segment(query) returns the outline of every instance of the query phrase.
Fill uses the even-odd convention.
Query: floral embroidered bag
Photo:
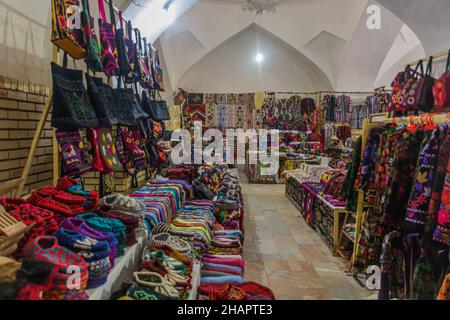
[[[433,88],[434,102],[434,112],[440,112],[448,110],[450,107],[450,50],[447,60],[446,70],[436,82]]]

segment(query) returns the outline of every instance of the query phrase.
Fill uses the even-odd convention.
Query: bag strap
[[[115,11],[114,9],[112,0],[109,0],[110,17],[111,21],[111,22],[114,26],[115,31],[117,32],[116,20],[115,15]],[[102,1],[104,0],[100,0],[98,1]]]
[[[104,0],[98,0],[99,13],[101,17],[103,23],[106,23],[107,22],[105,9],[104,4]]]
[[[124,21],[122,11],[119,11],[119,16],[120,28],[123,29],[124,29]],[[110,1],[111,3],[111,0]]]
[[[429,59],[427,66],[426,73],[426,75],[431,76],[432,74],[433,60],[433,56],[430,56]]]
[[[63,59],[63,68],[67,69],[68,67],[68,56],[67,52],[64,52]]]
[[[88,17],[89,20],[91,16],[90,11],[89,1],[87,0],[83,0],[83,9],[86,10]]]
[[[131,40],[132,40],[132,33],[133,29],[132,27],[131,20],[127,22],[127,29],[128,39]]]
[[[146,56],[148,56],[148,52],[147,47],[148,46],[146,37],[143,37],[144,47],[144,56],[148,57]]]
[[[449,71],[450,71],[450,49],[448,55],[447,59],[446,70]]]
[[[424,75],[423,60],[419,60],[419,61],[414,71],[414,75],[419,75],[423,77]],[[420,73],[418,73],[418,71],[420,68]]]
[[[135,28],[134,30],[136,38],[136,41],[138,45],[139,50],[142,52],[142,45],[141,34],[139,29]]]

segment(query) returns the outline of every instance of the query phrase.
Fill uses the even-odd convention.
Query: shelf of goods
[[[304,218],[307,224],[318,232],[335,255],[337,252],[339,239],[343,218],[347,212],[346,208],[341,203],[320,194],[321,190],[321,186],[320,182],[313,182],[293,173],[288,171],[286,175],[287,176],[286,191],[286,195],[299,211],[301,216]]]

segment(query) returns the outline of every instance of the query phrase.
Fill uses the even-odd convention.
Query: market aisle
[[[271,288],[277,299],[364,299],[373,298],[374,293],[361,287],[352,277],[347,277],[342,270],[346,264],[343,259],[332,256],[331,252],[317,233],[308,226],[301,217],[297,217],[298,211],[284,195],[285,185],[258,185],[248,184],[245,175],[241,173],[240,177],[245,205],[245,230],[246,240],[244,246],[244,257],[246,261],[245,280],[258,282]]]

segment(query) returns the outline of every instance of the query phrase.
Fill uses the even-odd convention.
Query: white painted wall
[[[251,26],[219,46],[191,67],[182,77],[177,86],[192,92],[209,92],[213,93],[242,92],[253,92],[265,90],[270,91],[296,91],[300,90],[309,92],[331,89],[331,84],[325,74],[307,58],[281,40],[256,25]],[[260,65],[255,59],[257,52],[263,53],[264,59]]]

